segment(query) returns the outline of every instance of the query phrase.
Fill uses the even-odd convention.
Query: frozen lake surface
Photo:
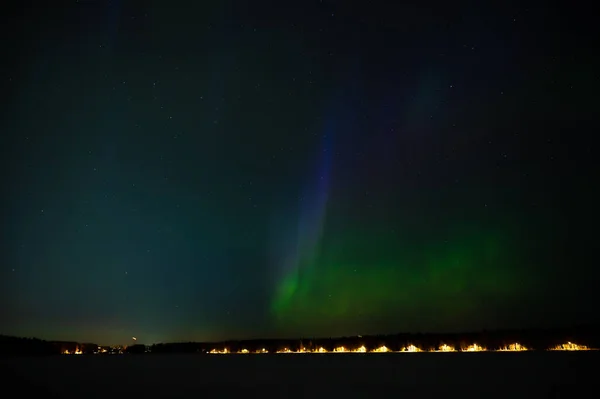
[[[245,397],[249,395],[258,398],[385,398],[389,397],[430,398],[454,396],[464,398],[572,398],[597,396],[592,390],[597,389],[595,369],[599,369],[600,351],[583,352],[461,353],[312,354],[236,355],[177,355],[65,356],[41,358],[0,358],[4,396],[11,397],[18,392],[22,395],[36,394],[43,398],[153,398]]]

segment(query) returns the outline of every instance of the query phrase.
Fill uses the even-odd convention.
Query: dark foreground
[[[106,398],[110,397],[161,398],[233,397],[282,398],[374,398],[381,397],[438,398],[442,397],[503,398],[575,398],[596,396],[594,374],[600,360],[600,351],[584,352],[467,353],[331,354],[222,355],[205,356],[183,355],[64,356],[32,358],[0,358],[3,397],[18,393],[22,395],[36,394],[43,398]]]

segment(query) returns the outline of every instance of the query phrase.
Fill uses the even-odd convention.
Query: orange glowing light
[[[489,351],[485,347],[481,346],[474,342],[473,344],[456,349],[455,347],[447,344],[441,344],[437,350],[432,348],[427,350],[429,352],[478,352]],[[333,349],[333,353],[364,353],[368,352],[375,353],[380,353],[393,352],[389,348],[384,345],[374,349],[369,350],[363,345],[354,349],[350,349],[344,346],[339,346]],[[576,344],[572,342],[567,342],[547,349],[553,351],[576,351],[593,350],[587,346]],[[301,346],[296,350],[292,350],[287,347],[275,352],[278,353],[326,353],[329,351],[323,347],[319,347],[315,349],[311,349]],[[527,351],[531,349],[517,342],[515,342],[496,349],[490,349],[493,351]],[[400,352],[423,352],[424,350],[415,345],[411,344],[401,349]],[[234,353],[248,354],[249,353],[270,353],[266,348],[251,351],[245,348],[243,348]],[[64,350],[60,353],[67,355],[72,354],[80,355],[83,354],[82,348],[77,347],[74,351]],[[217,349],[212,349],[207,353],[214,354],[227,354],[231,353],[226,347],[221,350]],[[98,346],[98,352],[93,353],[107,352],[107,350]]]
[[[557,345],[549,350],[558,351],[581,351],[590,350],[590,348],[584,345],[579,345],[571,342],[567,342],[567,343],[561,345]]]
[[[447,344],[444,344],[440,345],[437,351],[438,352],[454,352],[456,351],[454,347],[453,346],[445,345]]]
[[[477,352],[486,351],[486,349],[482,347],[475,343],[461,350],[464,352]]]
[[[408,347],[402,348],[401,352],[422,352],[422,350],[414,345],[409,345]]]
[[[518,343],[514,343],[507,346],[501,347],[503,348],[498,349],[498,351],[526,351],[529,349],[528,348]]]
[[[377,353],[381,353],[390,352],[390,351],[385,345],[383,346],[382,346],[373,350],[373,352]]]

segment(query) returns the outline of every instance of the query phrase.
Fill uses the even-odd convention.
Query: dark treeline
[[[147,352],[147,348],[145,345],[141,344],[136,344],[134,345],[126,347],[124,353],[133,354],[142,354]]]
[[[0,335],[0,355],[7,356],[16,355],[20,356],[35,355],[58,355],[66,352],[73,353],[79,351],[83,354],[91,354],[97,351],[98,345],[90,343],[64,342],[60,341],[47,341],[35,338],[28,338]]]
[[[292,351],[297,351],[301,348],[311,351],[323,347],[327,352],[341,346],[351,350],[364,346],[368,351],[384,346],[393,351],[398,351],[410,345],[414,345],[424,350],[435,349],[444,344],[460,349],[475,343],[490,350],[501,348],[517,342],[532,350],[544,350],[569,342],[594,348],[600,348],[600,325],[558,329],[544,329],[485,331],[473,333],[435,334],[401,334],[354,337],[285,339],[270,339],[214,342],[210,343],[196,342],[162,343],[147,346],[138,344],[127,347],[124,353],[133,354],[152,353],[156,354],[167,353],[196,353],[205,354],[213,350],[221,351],[226,348],[230,352],[238,352],[244,349],[253,352],[267,351],[271,353],[287,348]],[[20,338],[0,335],[0,355],[55,355],[67,352],[72,353],[79,351],[84,354],[96,353],[98,346],[94,344],[85,344],[73,342],[53,342],[32,338]]]
[[[23,338],[0,335],[0,354],[5,355],[53,355],[60,354],[60,348],[50,342],[34,338]]]
[[[483,331],[475,333],[437,334],[402,334],[353,337],[290,339],[289,340],[275,339],[232,341],[227,341],[212,343],[189,342],[183,343],[164,343],[152,345],[147,352],[154,353],[207,353],[213,350],[221,351],[226,348],[230,352],[237,352],[245,349],[251,352],[259,352],[264,349],[270,353],[287,348],[293,352],[303,348],[310,352],[321,347],[328,351],[341,346],[351,350],[364,346],[369,351],[384,346],[393,351],[398,351],[410,345],[414,345],[424,350],[436,349],[443,344],[449,345],[459,349],[475,343],[490,350],[498,349],[517,342],[532,350],[546,350],[552,347],[568,342],[572,342],[594,348],[600,348],[600,325],[560,329],[546,329]]]

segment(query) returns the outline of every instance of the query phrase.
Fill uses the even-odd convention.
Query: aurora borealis
[[[517,6],[439,4],[423,9],[384,2],[373,4],[322,0],[279,2],[198,2],[179,8],[161,1],[76,2],[27,10],[15,6],[3,22],[7,63],[2,68],[3,93],[8,97],[0,124],[2,156],[6,176],[2,210],[2,261],[0,265],[0,333],[105,344],[126,343],[135,335],[141,343],[282,337],[299,337],[537,327],[597,321],[596,231],[598,219],[593,134],[597,125],[598,60],[585,24],[569,10],[541,10]]]
[[[448,328],[459,319],[468,320],[477,317],[477,323],[486,323],[485,306],[480,300],[501,302],[509,300],[518,315],[517,302],[535,287],[535,281],[529,274],[519,273],[519,257],[507,253],[515,249],[490,232],[474,229],[471,233],[456,232],[448,242],[438,242],[414,248],[397,245],[398,238],[389,238],[374,232],[372,239],[354,238],[349,234],[343,236],[344,246],[331,245],[330,250],[324,249],[322,255],[303,265],[300,273],[290,275],[282,285],[282,292],[274,305],[275,311],[285,326],[296,328],[309,327],[308,333],[326,320],[329,328],[340,327],[339,335],[346,330],[357,330],[371,319],[384,318],[391,307],[404,316],[395,322],[400,332],[405,324],[424,331]]]

